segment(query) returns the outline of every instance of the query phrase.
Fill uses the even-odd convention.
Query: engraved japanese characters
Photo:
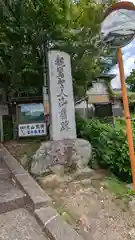
[[[71,70],[70,57],[67,53],[53,50],[49,52],[49,69],[50,87],[49,85],[50,93],[51,114],[52,134],[52,140],[72,139],[76,139],[75,113],[74,104],[73,92],[72,81]]]

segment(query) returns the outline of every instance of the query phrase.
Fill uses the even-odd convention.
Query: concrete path
[[[63,220],[57,212],[52,205],[52,200],[30,175],[7,150],[1,143],[0,145],[0,240],[64,240],[83,240],[81,236]]]
[[[26,200],[27,202],[27,197],[25,193],[21,190],[20,189],[13,180],[10,172],[3,161],[1,159],[0,161],[0,240],[45,240],[47,239],[42,231],[41,227],[39,225],[33,216],[29,212],[29,211],[23,208],[25,203]]]
[[[47,239],[41,229],[34,217],[30,215],[28,211],[22,208],[23,209],[17,209],[0,215],[0,239],[3,240],[45,240]]]

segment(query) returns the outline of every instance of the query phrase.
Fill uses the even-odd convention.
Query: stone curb
[[[8,168],[11,172],[13,176],[13,177],[17,182],[25,193],[27,194],[31,201],[32,205],[33,208],[36,209],[41,207],[50,205],[52,202],[51,198],[46,194],[43,190],[34,180],[27,171],[25,171],[23,167],[20,164],[8,151],[1,143],[0,145],[0,156],[4,159],[6,164]]]
[[[29,174],[30,173],[26,173],[24,174],[15,174],[15,178],[19,184],[28,195],[32,202],[32,203],[34,210],[43,207],[47,206],[51,204],[52,204],[52,200],[44,191],[37,183]]]
[[[5,213],[9,211],[11,211],[19,208],[23,208],[26,204],[28,201],[27,202],[27,197],[25,193],[24,196],[16,197],[15,199],[11,199],[11,200],[0,203],[0,214]]]
[[[24,170],[24,169],[16,159],[11,155],[3,144],[0,144],[0,157],[5,160],[6,164],[8,168],[11,172],[13,177],[17,182],[25,193],[27,194],[31,201],[34,209],[34,214],[37,220],[43,229],[43,230],[48,237],[52,240],[83,240],[83,238],[71,227],[62,219],[55,209],[51,207],[52,201],[52,200],[43,190],[37,183],[30,175],[27,171]]]
[[[44,231],[49,237],[52,240],[83,240],[83,238],[72,228],[63,220],[57,212],[56,210],[49,206],[50,207],[42,208],[35,210],[35,214],[36,218],[41,225]]]

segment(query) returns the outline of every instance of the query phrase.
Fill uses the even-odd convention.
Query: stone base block
[[[67,169],[82,169],[86,168],[91,158],[92,150],[90,143],[86,140],[82,139],[65,139],[61,141],[53,141],[43,142],[40,147],[37,151],[35,155],[33,156],[33,160],[31,166],[31,173],[37,176],[39,176],[50,173],[52,172],[61,176],[64,175],[64,171],[65,173]]]
[[[95,174],[95,171],[92,169],[88,167],[83,168],[85,169],[77,169],[77,171],[73,174],[73,178],[76,179],[80,180],[90,178]]]

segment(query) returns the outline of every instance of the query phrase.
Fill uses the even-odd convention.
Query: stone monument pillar
[[[76,135],[75,114],[74,102],[73,93],[72,79],[71,72],[71,68],[70,57],[67,53],[58,51],[50,51],[49,54],[48,58],[49,64],[49,78],[50,82],[49,87],[50,97],[51,125],[52,137],[51,135],[52,140],[74,139],[76,139]]]
[[[72,81],[71,68],[70,57],[67,53],[55,50],[51,50],[48,54],[49,72],[49,88],[50,106],[51,128],[51,140],[47,142],[44,142],[34,156],[33,161],[31,167],[31,171],[33,174],[40,175],[54,170],[54,165],[57,168],[62,166],[63,168],[75,166],[76,164],[76,170],[79,169],[82,173],[82,169],[86,169],[91,156],[91,146],[89,142],[85,140],[81,139],[77,139],[76,135],[75,112],[74,102]],[[87,173],[90,171],[87,167]]]

